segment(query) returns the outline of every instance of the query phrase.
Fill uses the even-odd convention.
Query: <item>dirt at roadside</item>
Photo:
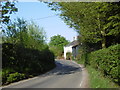
[[[82,81],[80,87],[81,88],[90,88],[89,79],[89,75],[87,70],[84,65],[80,64],[78,65],[81,67],[82,71]],[[74,62],[76,63],[77,62],[73,61]],[[79,63],[77,63],[77,64],[78,64]]]
[[[81,88],[90,88],[89,81],[89,77],[87,69],[84,67],[84,65],[79,64],[82,70],[82,74],[83,78],[82,79]]]

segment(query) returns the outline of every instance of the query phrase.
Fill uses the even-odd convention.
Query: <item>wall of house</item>
[[[64,59],[66,59],[66,53],[68,52],[72,53],[72,46],[68,46],[70,47],[64,47]]]
[[[72,47],[72,53],[73,57],[76,57],[76,47]]]
[[[79,46],[78,45],[74,47],[72,47],[72,52],[74,58],[75,56],[75,59],[78,54]]]
[[[64,47],[64,59],[66,59],[66,53],[70,52],[70,54],[71,52],[74,58],[75,56],[75,59],[78,54],[79,46],[78,45],[74,47],[70,46],[68,47]]]

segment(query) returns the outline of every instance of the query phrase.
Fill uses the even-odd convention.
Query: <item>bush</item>
[[[105,76],[108,76],[112,78],[114,82],[119,83],[120,85],[120,72],[118,72],[119,63],[120,57],[120,51],[119,53],[120,49],[120,44],[112,46],[111,46],[105,49],[97,50],[99,51],[92,52],[89,54],[88,54],[87,58],[89,62],[90,65],[99,70],[103,73],[104,73]]]
[[[47,71],[50,70],[55,67],[54,54],[51,52],[50,51],[47,47],[44,49],[40,51],[38,50],[27,48],[24,47],[20,45],[11,44],[7,43],[4,43],[3,45],[3,49],[2,54],[3,52],[3,59],[2,57],[3,61],[2,64],[3,68],[4,71],[2,71],[3,73],[3,78],[2,76],[3,82],[3,84],[7,82],[8,81],[10,83],[21,79],[20,78],[21,75],[18,74],[19,73],[23,73],[28,77],[32,75],[33,76],[38,75]],[[14,72],[11,71],[6,71],[10,69],[9,68],[13,69],[14,71]],[[16,74],[15,72],[16,72],[19,72]],[[8,69],[4,70],[6,68]],[[16,77],[17,76],[17,79]]]
[[[7,78],[9,75],[10,74],[16,72],[12,69],[10,68],[6,68],[2,70],[2,84],[6,83],[7,79]]]
[[[28,77],[36,75],[38,75],[51,69],[54,67],[55,67],[54,57],[53,53],[51,53],[48,47],[48,46],[45,41],[46,40],[46,36],[44,31],[43,28],[41,28],[33,22],[28,23],[26,20],[18,18],[18,19],[13,22],[10,22],[8,26],[6,27],[4,39],[4,43],[2,43],[2,67],[3,69],[7,68],[8,69],[10,68],[14,70],[14,71],[12,74],[11,72],[9,73],[5,71],[5,73],[3,70],[3,80],[5,84],[7,82],[5,81],[12,82],[19,80],[21,75],[18,73],[23,73]]]
[[[71,60],[72,58],[72,53],[71,52],[67,52],[66,54],[66,58],[67,60]]]
[[[7,83],[10,83],[15,82],[21,80],[25,78],[25,74],[22,74],[17,72],[15,73],[8,74],[10,75],[7,77]]]
[[[2,46],[2,68],[12,67],[11,66],[12,64],[12,66],[17,64],[15,64],[16,60],[15,62],[16,55],[15,46],[13,44],[9,43],[3,43]]]

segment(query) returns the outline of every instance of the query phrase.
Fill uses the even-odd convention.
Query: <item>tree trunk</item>
[[[102,45],[102,48],[106,48],[106,39],[105,34],[106,36],[105,30],[102,30],[101,26],[100,15],[98,12],[98,19],[97,17],[98,21],[98,26],[99,30],[101,30],[102,39],[101,43],[102,43],[101,47]]]
[[[106,48],[106,41],[105,37],[103,37],[102,44],[102,48]]]
[[[102,42],[101,40],[102,44],[102,48],[106,48],[106,42],[105,31],[101,31],[102,37]]]

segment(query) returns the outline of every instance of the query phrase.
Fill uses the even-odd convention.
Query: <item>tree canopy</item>
[[[117,43],[120,43],[118,38],[120,38],[120,19],[120,8],[119,3],[111,2],[93,2],[89,3],[85,2],[60,2],[56,3],[49,3],[48,6],[51,7],[52,10],[57,10],[61,12],[60,16],[64,21],[66,24],[73,28],[82,36],[81,39],[82,43],[90,43],[92,44],[101,43],[100,47],[104,48]]]
[[[67,43],[68,45],[68,40],[64,39],[66,38],[60,35],[56,35],[52,37],[51,38],[49,45],[52,46],[57,46],[62,47],[66,45]]]
[[[69,43],[69,41],[65,39],[66,38],[60,35],[54,35],[56,36],[52,36],[50,40],[49,45],[50,49],[53,51],[56,56],[62,56],[63,54],[63,47]]]
[[[43,28],[41,28],[36,24],[32,21],[31,22],[27,22],[27,21],[23,19],[18,18],[13,21],[11,21],[8,23],[3,36],[3,42],[8,42],[6,43],[10,42],[8,43],[20,44],[25,47],[28,48],[32,48],[40,50],[43,48],[44,48],[45,44],[46,44],[45,42],[46,38],[46,34]]]
[[[10,14],[14,13],[12,12],[17,12],[18,10],[15,6],[15,0],[14,1],[4,0],[5,1],[0,1],[0,5],[2,10],[0,11],[1,15],[0,19],[1,18],[0,22],[1,20],[1,23],[7,24],[10,20]]]

